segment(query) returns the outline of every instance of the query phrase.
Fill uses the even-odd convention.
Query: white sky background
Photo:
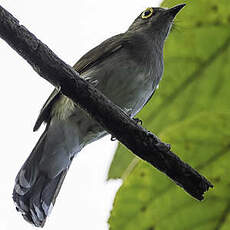
[[[150,6],[158,6],[161,0],[118,0],[114,1],[98,0],[63,1],[45,0],[34,1],[28,0],[2,0],[0,4],[17,18],[25,26],[41,40],[46,44],[61,58],[68,64],[73,65],[81,56],[104,40],[114,35],[125,31],[141,11]],[[1,78],[0,95],[1,111],[0,115],[1,155],[0,178],[0,230],[11,230],[16,229],[25,230],[36,229],[26,222],[16,210],[11,198],[15,178],[20,168],[42,133],[42,129],[35,133],[32,132],[33,125],[43,104],[53,89],[51,85],[35,73],[31,67],[0,38],[0,74]],[[107,219],[112,206],[114,196],[121,183],[119,180],[106,182],[106,177],[113,154],[116,147],[116,142],[111,142],[109,136],[86,147],[75,159],[70,169],[53,210],[45,225],[46,230],[70,229],[91,230],[108,230]]]

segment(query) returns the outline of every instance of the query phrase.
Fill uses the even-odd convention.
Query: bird
[[[80,77],[87,81],[103,93],[108,98],[117,105],[133,119],[136,115],[148,102],[158,87],[160,81],[164,70],[163,59],[163,50],[165,41],[173,24],[175,16],[186,4],[180,4],[168,9],[159,7],[148,7],[135,19],[126,32],[114,36],[106,40],[85,54],[73,67],[79,73]],[[25,220],[37,227],[43,227],[54,205],[59,192],[72,161],[74,157],[79,152],[87,145],[99,139],[108,134],[101,126],[82,109],[70,99],[61,93],[60,89],[55,88],[45,103],[41,110],[34,127],[33,131],[37,131],[43,122],[46,124],[44,131],[31,153],[22,166],[16,177],[13,193],[13,199],[15,203],[17,211],[20,211]]]

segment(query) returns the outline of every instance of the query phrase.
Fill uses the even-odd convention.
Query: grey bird
[[[174,17],[186,4],[181,4],[169,9],[157,8],[149,7],[138,16],[125,33],[119,34],[108,39],[87,53],[74,65],[74,69],[86,80],[93,85],[128,114],[132,118],[138,113],[149,100],[157,88],[163,72],[163,46],[172,25]],[[18,173],[13,193],[13,199],[16,205],[17,210],[21,212],[24,219],[38,227],[43,227],[47,216],[51,211],[70,165],[73,158],[84,146],[95,141],[108,134],[98,123],[91,118],[71,100],[65,96],[56,88],[47,100],[42,109],[34,127],[35,132],[44,121],[46,124],[46,128],[36,145]]]

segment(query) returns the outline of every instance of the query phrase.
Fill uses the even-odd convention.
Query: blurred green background
[[[157,135],[165,142],[172,144],[172,149],[181,158],[205,176],[214,184],[214,188],[205,194],[205,200],[201,202],[195,200],[172,182],[164,175],[151,166],[136,157],[120,144],[119,145],[110,168],[108,178],[123,178],[123,184],[117,193],[109,220],[110,230],[224,230],[230,229],[230,169],[229,165],[230,159],[230,23],[230,0],[196,0],[188,1],[166,0],[162,3],[162,7],[171,7],[177,4],[184,3],[188,4],[177,17],[175,21],[176,26],[167,39],[164,51],[164,60],[165,66],[163,78],[157,91],[148,104],[138,116],[143,122],[143,126]]]

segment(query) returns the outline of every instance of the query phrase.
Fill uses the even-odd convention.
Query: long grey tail
[[[39,169],[39,163],[42,156],[47,133],[47,131],[45,130],[32,152],[20,170],[16,178],[15,185],[13,193],[13,199],[16,204],[16,209],[21,212],[25,220],[33,224],[37,227],[43,227],[45,223],[46,218],[54,205],[57,196],[59,192],[69,167],[64,170],[55,177],[51,179],[46,175]]]

